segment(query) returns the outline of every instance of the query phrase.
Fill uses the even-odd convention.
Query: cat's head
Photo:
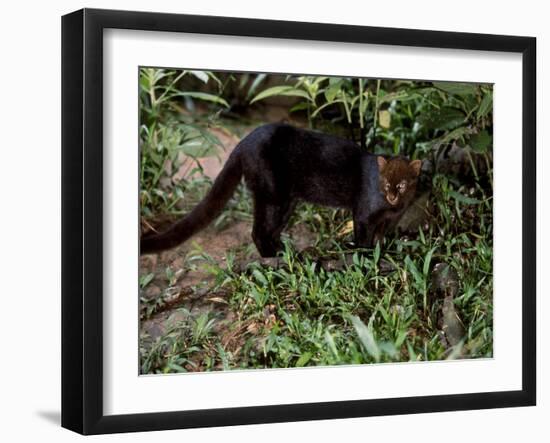
[[[400,157],[386,159],[378,155],[377,160],[379,170],[380,184],[380,189],[386,200],[391,206],[397,206],[401,203],[406,200],[414,194],[418,177],[421,169],[421,160],[414,160],[410,161]]]

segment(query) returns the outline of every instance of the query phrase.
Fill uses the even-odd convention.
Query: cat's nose
[[[395,205],[397,203],[398,197],[397,195],[387,195],[386,198],[388,202],[392,205]]]

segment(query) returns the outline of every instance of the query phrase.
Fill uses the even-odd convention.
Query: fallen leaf
[[[349,220],[340,230],[339,229],[338,236],[344,236],[352,232],[353,232],[354,227],[353,220]]]
[[[212,297],[207,299],[207,300],[213,302],[225,304],[228,304],[228,302],[224,299],[220,297]]]
[[[390,128],[391,122],[391,116],[390,112],[386,110],[381,110],[383,111],[379,111],[379,125],[383,128],[387,129]]]

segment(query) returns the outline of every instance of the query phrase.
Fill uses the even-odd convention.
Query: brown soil
[[[217,156],[206,157],[199,160],[204,173],[189,174],[189,168],[187,164],[183,166],[173,175],[172,180],[177,181],[185,178],[190,179],[197,178],[203,175],[213,179],[218,175],[230,154],[236,146],[240,139],[233,134],[219,128],[211,128],[209,132],[216,136],[223,146],[223,150],[220,149]],[[244,134],[248,134],[248,129]]]
[[[153,339],[163,334],[175,321],[182,320],[183,313],[177,309],[183,307],[193,314],[212,309],[218,309],[227,305],[223,299],[224,293],[211,294],[209,289],[214,282],[213,276],[209,274],[205,261],[201,260],[192,268],[186,258],[196,250],[198,255],[201,251],[207,254],[221,266],[224,266],[225,254],[229,251],[249,242],[250,238],[251,225],[244,222],[238,222],[218,233],[213,229],[208,229],[197,235],[187,242],[171,250],[156,254],[151,254],[140,257],[140,275],[155,273],[153,281],[143,290],[141,297],[151,303],[162,300],[163,305],[156,308],[152,316],[141,323],[141,329]],[[174,276],[171,283],[166,275],[167,267],[171,270]],[[141,303],[144,310],[147,304]],[[142,315],[148,316],[144,311]]]

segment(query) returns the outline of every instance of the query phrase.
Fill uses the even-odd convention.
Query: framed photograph
[[[92,434],[536,405],[535,271],[536,249],[535,77],[536,42],[535,38],[217,17],[84,9],[62,18],[62,426],[83,434]]]

